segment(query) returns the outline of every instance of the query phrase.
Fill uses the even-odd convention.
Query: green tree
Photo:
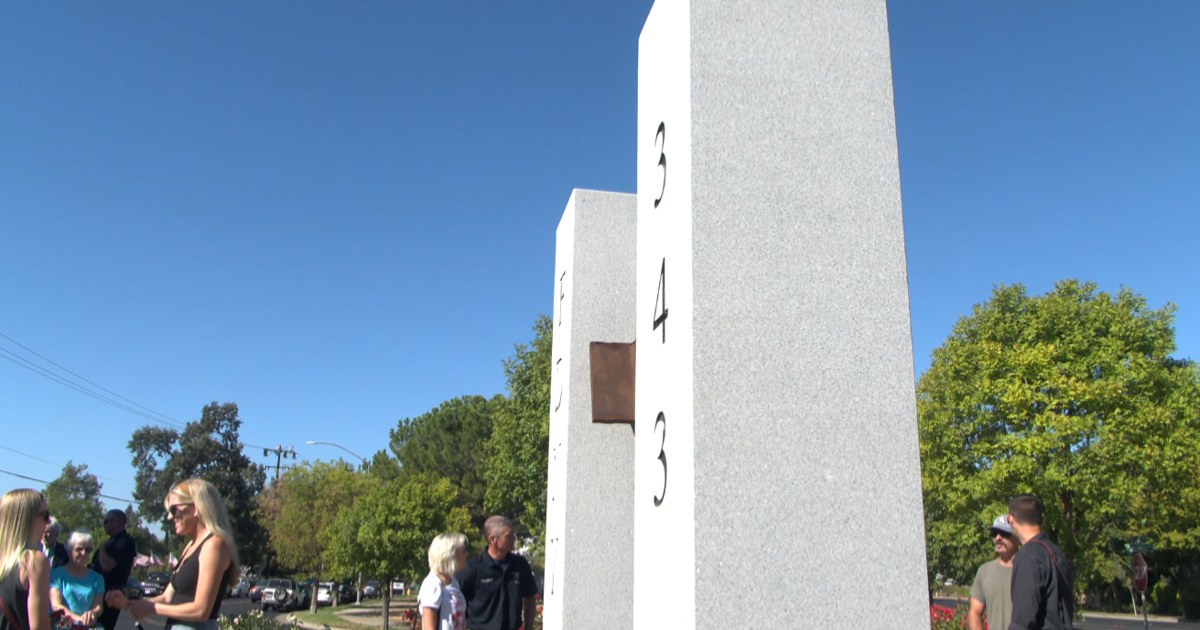
[[[1128,560],[1121,545],[1133,535],[1144,535],[1161,547],[1188,550],[1200,548],[1200,418],[1200,371],[1193,361],[1170,357],[1174,349],[1173,304],[1151,310],[1143,297],[1124,288],[1115,295],[1097,291],[1097,285],[1064,279],[1049,294],[1030,298],[1022,285],[996,286],[990,299],[959,320],[944,343],[933,352],[931,367],[920,377],[917,394],[929,572],[964,582],[970,579],[976,567],[992,555],[983,535],[986,524],[1005,511],[1009,495],[1031,491],[1046,502],[1045,531],[1062,546],[1076,568],[1078,586],[1095,594],[1126,571]]]
[[[219,404],[215,401],[203,408],[200,419],[188,423],[182,432],[153,425],[143,427],[134,432],[129,443],[135,475],[136,488],[134,495],[142,514],[152,520],[161,521],[166,517],[162,501],[174,484],[192,477],[202,478],[213,484],[222,495],[229,513],[242,562],[250,566],[260,566],[268,560],[267,534],[255,516],[255,497],[264,487],[266,476],[263,467],[254,463],[245,455],[239,437],[240,421],[236,403]]]
[[[333,570],[343,574],[361,573],[377,577],[387,585],[392,577],[400,576],[407,579],[428,574],[427,551],[433,537],[444,532],[466,533],[471,526],[469,514],[463,506],[454,505],[460,490],[447,479],[426,474],[409,476],[405,481],[381,482],[376,478],[368,477],[373,487],[350,507],[339,512],[332,525],[321,532],[326,558]],[[391,587],[384,586],[383,629],[387,630]]]
[[[268,532],[271,546],[279,562],[297,571],[320,577],[328,575],[324,560],[325,544],[319,534],[332,524],[338,513],[352,505],[356,499],[372,486],[371,479],[364,473],[354,471],[350,465],[340,459],[334,462],[303,462],[286,471],[272,487],[258,496],[263,497],[270,495],[273,500],[259,500],[259,519]],[[316,598],[314,593],[310,603],[315,614]]]
[[[124,510],[127,517],[126,530],[135,541],[138,553],[148,555],[155,554],[157,558],[165,562],[167,557],[168,549],[159,538],[148,529],[148,523],[143,523],[143,518],[134,505],[130,504]]]
[[[496,396],[490,400],[478,395],[471,395],[452,399],[417,417],[400,420],[397,427],[390,431],[390,447],[400,464],[400,479],[429,474],[447,479],[457,490],[456,504],[467,509],[477,532],[488,515],[484,510],[486,486],[483,470],[484,462],[483,446],[491,435],[494,415],[503,402],[503,396]]]
[[[87,472],[87,464],[74,465],[70,460],[63,468],[59,477],[49,483],[43,491],[51,511],[62,526],[64,535],[60,539],[65,541],[65,534],[72,531],[81,530],[103,537],[101,530],[105,511],[100,500],[100,494],[103,486],[95,475]]]
[[[393,481],[397,479],[401,476],[401,470],[399,461],[385,450],[380,449],[374,454],[369,467],[369,474],[376,477],[381,481],[385,483]]]
[[[492,436],[485,446],[486,459],[485,474],[487,487],[485,506],[488,513],[502,513],[514,518],[521,533],[533,538],[533,553],[539,556],[544,548],[548,461],[551,365],[553,324],[548,316],[540,314],[533,325],[534,339],[528,344],[517,344],[513,355],[503,362],[509,396],[496,415]]]

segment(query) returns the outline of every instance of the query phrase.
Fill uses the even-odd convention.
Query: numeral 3
[[[656,432],[659,424],[662,423],[662,437],[660,443],[660,451],[657,458],[662,464],[663,470],[663,484],[661,494],[654,497],[654,504],[656,507],[660,506],[665,498],[665,494],[667,487],[667,457],[665,453],[665,444],[666,422],[664,412],[659,412],[656,419],[654,427]]]
[[[665,147],[666,137],[665,122],[660,122],[655,137],[655,146],[660,148],[660,155],[658,162],[658,166],[662,167],[662,181],[659,195],[654,201],[654,208],[658,207],[665,193],[665,187],[667,172],[667,159],[665,155]],[[662,139],[661,148],[659,142],[660,135]]]

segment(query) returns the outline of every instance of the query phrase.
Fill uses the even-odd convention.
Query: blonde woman
[[[41,548],[41,540],[49,523],[50,515],[45,498],[40,492],[32,489],[16,489],[5,493],[0,501],[0,600],[3,604],[3,612],[0,616],[0,630],[50,630],[49,563]]]
[[[96,626],[102,613],[105,594],[104,578],[86,565],[95,547],[94,538],[87,532],[77,531],[70,534],[66,546],[71,560],[66,564],[52,569],[50,576],[52,606],[55,611],[60,611],[69,618],[81,625],[89,627]]]
[[[431,572],[421,584],[418,596],[418,606],[421,612],[422,630],[465,630],[466,600],[453,574],[467,564],[467,540],[464,535],[456,533],[443,533],[434,538],[428,551],[428,561]]]
[[[119,591],[111,591],[107,596],[108,605],[130,610],[139,619],[152,615],[165,616],[167,630],[217,630],[220,607],[228,588],[235,583],[239,575],[239,562],[236,544],[232,537],[230,521],[222,498],[213,485],[201,479],[189,479],[174,486],[163,502],[177,534],[190,541],[181,554],[179,562],[164,593],[157,597],[130,601]]]

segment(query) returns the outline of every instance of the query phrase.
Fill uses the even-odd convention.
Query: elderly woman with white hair
[[[418,596],[418,606],[421,613],[421,630],[465,630],[466,600],[453,573],[465,566],[467,559],[467,540],[464,535],[457,533],[443,533],[434,538],[428,551],[428,561],[431,571],[421,584]]]
[[[53,609],[81,625],[95,626],[103,609],[105,590],[104,578],[86,565],[95,548],[95,541],[91,534],[77,530],[69,535],[66,546],[71,560],[65,565],[54,568],[50,575],[50,594]]]

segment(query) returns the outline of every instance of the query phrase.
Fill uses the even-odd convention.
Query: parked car
[[[267,581],[263,589],[261,598],[263,611],[274,610],[295,610],[304,607],[308,600],[294,581],[289,579],[272,578]]]
[[[374,598],[382,596],[382,593],[380,589],[380,583],[376,580],[371,580],[367,581],[362,590],[362,596],[365,598]]]
[[[144,596],[150,597],[162,594],[169,582],[170,574],[163,572],[152,572],[147,575],[146,579],[141,582]]]
[[[332,594],[334,590],[334,583],[330,582],[323,582],[319,584],[317,592],[317,606],[328,605],[332,604]]]
[[[391,588],[393,596],[398,593],[403,595],[405,588],[405,584],[402,578],[392,578],[391,584]]]
[[[346,582],[321,582],[318,587],[317,594],[317,602],[318,606],[331,605],[331,592],[336,591],[338,604],[345,604],[355,601],[355,596],[354,589]]]
[[[123,590],[127,598],[131,600],[141,599],[144,595],[143,587],[141,582],[135,578],[131,577],[127,579],[127,581]]]
[[[249,592],[249,596],[251,603],[258,603],[262,598],[262,592],[263,588],[260,584],[256,584],[251,587]]]
[[[316,581],[316,578],[308,578],[298,583],[298,587],[302,595],[302,602],[301,606],[305,608],[309,607],[313,594],[313,587]]]
[[[231,598],[240,597],[247,597],[250,593],[251,587],[248,581],[244,578],[239,578],[238,582],[228,589],[227,596]]]

